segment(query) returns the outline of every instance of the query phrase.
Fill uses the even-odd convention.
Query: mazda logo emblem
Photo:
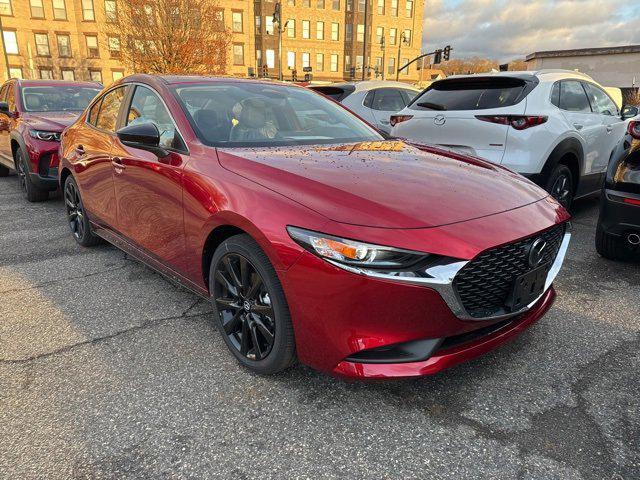
[[[440,115],[436,115],[434,119],[434,124],[440,126],[444,125],[446,122],[446,118],[444,115],[438,114]]]
[[[530,267],[534,268],[539,266],[543,262],[544,258],[545,251],[547,247],[547,242],[542,238],[536,238],[531,245],[528,256],[528,260]]]

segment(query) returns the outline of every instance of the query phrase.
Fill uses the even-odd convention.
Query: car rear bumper
[[[600,225],[604,232],[610,235],[619,236],[624,236],[630,233],[636,233],[640,234],[640,206],[623,202],[625,198],[631,199],[640,202],[640,194],[634,194],[607,189],[601,200]]]

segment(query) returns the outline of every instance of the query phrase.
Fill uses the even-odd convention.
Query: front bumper
[[[58,168],[59,162],[58,151],[60,143],[51,141],[45,141],[29,138],[27,145],[27,153],[29,157],[30,181],[40,189],[53,191],[58,188]]]

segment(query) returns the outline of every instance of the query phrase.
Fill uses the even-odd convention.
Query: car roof
[[[341,88],[354,88],[353,92],[367,91],[375,88],[390,87],[396,87],[420,91],[420,90],[410,84],[397,81],[369,80],[367,81],[339,82],[326,85],[309,85],[310,88],[332,87]]]
[[[540,69],[542,70],[520,71],[490,72],[473,74],[453,75],[438,81],[441,82],[451,79],[470,78],[481,76],[482,77],[499,77],[518,78],[524,80],[531,80],[535,78],[541,81],[554,81],[562,79],[569,79],[573,78],[594,81],[589,75],[574,70],[554,69]]]
[[[22,87],[37,86],[81,86],[94,87],[102,89],[103,85],[97,82],[89,81],[79,81],[57,80],[50,80],[28,79],[17,79],[18,85]]]
[[[294,83],[268,79],[263,79],[239,78],[228,76],[185,75],[166,75],[144,74],[133,74],[118,80],[117,83],[139,82],[146,83],[160,82],[166,85],[198,83],[213,83],[218,82],[241,83],[251,83],[278,84],[286,86],[298,86]]]

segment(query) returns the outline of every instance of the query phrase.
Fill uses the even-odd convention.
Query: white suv
[[[481,157],[522,174],[546,189],[564,205],[569,207],[573,199],[599,191],[610,159],[625,131],[625,121],[615,103],[599,84],[586,75],[571,71],[557,70],[543,70],[527,72],[509,72],[451,77],[435,82],[414,99],[406,108],[391,117],[392,135],[412,141],[433,144]]]

